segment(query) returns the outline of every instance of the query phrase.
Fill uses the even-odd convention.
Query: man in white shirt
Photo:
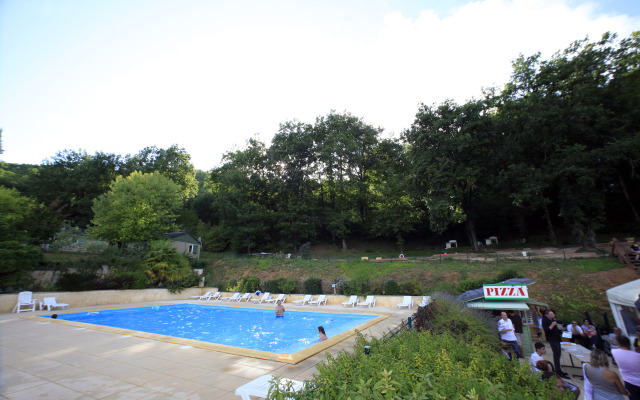
[[[536,342],[535,345],[535,352],[531,354],[531,363],[535,371],[540,372],[540,371],[536,366],[537,362],[544,359],[542,356],[546,354],[546,348],[544,344],[540,342]]]
[[[567,326],[567,331],[571,333],[572,337],[571,342],[579,344],[589,349],[592,346],[587,346],[585,338],[586,334],[582,329],[577,323],[578,322],[574,320],[572,323]]]
[[[515,333],[514,327],[511,321],[508,317],[506,312],[501,312],[501,318],[498,322],[498,331],[503,342],[509,344],[516,354],[518,358],[522,358],[518,347],[517,340]]]

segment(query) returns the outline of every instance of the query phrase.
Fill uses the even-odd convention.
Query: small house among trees
[[[196,238],[187,231],[177,232],[165,233],[164,235],[169,238],[171,242],[170,246],[176,248],[178,253],[184,254],[190,257],[194,257],[199,259],[201,248],[202,246],[201,241]]]

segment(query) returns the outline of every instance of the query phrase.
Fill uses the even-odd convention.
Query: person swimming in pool
[[[284,315],[285,309],[283,305],[281,300],[279,300],[278,299],[277,304],[275,309],[276,317],[283,317]]]
[[[323,326],[319,326],[318,329],[319,336],[319,340],[322,341],[327,340],[327,337],[324,329]]]

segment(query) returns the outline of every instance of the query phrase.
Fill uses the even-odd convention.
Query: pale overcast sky
[[[640,29],[640,1],[597,0],[592,2],[571,0],[482,0],[473,2],[434,0],[377,1],[373,0],[275,0],[271,1],[155,0],[0,0],[0,127],[2,131],[3,162],[39,164],[64,149],[133,154],[147,146],[170,147],[173,143],[188,151],[197,169],[209,170],[220,165],[222,154],[242,147],[251,136],[268,143],[283,122],[295,119],[309,123],[333,110],[349,112],[395,137],[410,126],[420,103],[433,104],[451,98],[459,102],[481,95],[482,87],[501,86],[509,80],[512,59],[540,51],[545,59],[585,35],[597,40],[608,30],[625,37]]]

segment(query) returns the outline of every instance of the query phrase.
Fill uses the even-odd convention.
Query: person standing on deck
[[[517,357],[522,358],[517,342],[515,332],[512,321],[508,318],[507,313],[503,311],[501,314],[501,318],[498,322],[498,331],[500,334],[501,339],[504,343],[509,344],[511,348],[515,351]]]
[[[561,370],[561,334],[556,319],[555,313],[551,310],[547,310],[542,322],[542,326],[545,333],[545,336],[552,350],[555,370],[558,375],[565,379],[569,379],[568,375]]]

